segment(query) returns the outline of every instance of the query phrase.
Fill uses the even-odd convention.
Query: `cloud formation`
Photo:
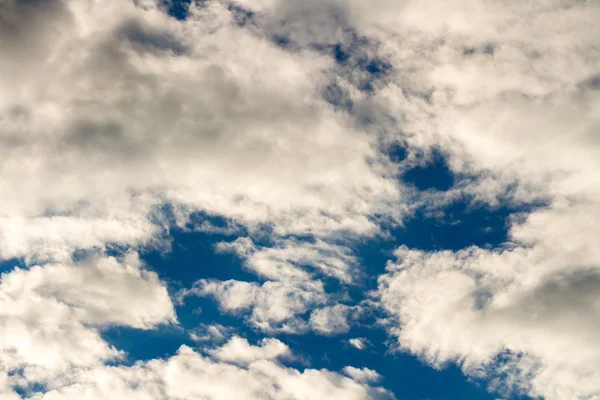
[[[185,20],[171,18],[160,1],[6,0],[0,6],[0,260],[23,259],[26,267],[7,270],[0,277],[0,396],[20,398],[13,389],[22,388],[34,399],[107,398],[374,398],[390,395],[367,384],[379,378],[375,370],[346,368],[347,377],[329,371],[295,370],[279,363],[291,350],[274,338],[254,347],[238,336],[204,354],[183,346],[174,357],[140,362],[132,366],[112,365],[124,354],[101,339],[101,329],[116,325],[147,329],[178,320],[165,285],[134,253],[168,242],[168,225],[159,213],[161,205],[173,204],[175,223],[184,227],[193,211],[220,216],[240,227],[244,237],[219,244],[215,250],[235,253],[258,281],[200,279],[179,292],[180,301],[191,295],[212,297],[224,312],[243,315],[252,326],[265,333],[313,331],[327,336],[350,331],[354,309],[343,287],[361,284],[361,264],[354,247],[362,238],[378,236],[420,207],[439,214],[455,200],[490,208],[507,205],[523,211],[507,220],[509,242],[454,251],[431,252],[399,246],[379,281],[378,300],[387,314],[386,327],[398,346],[437,366],[456,361],[467,375],[489,379],[491,390],[520,392],[549,399],[592,398],[599,393],[600,349],[596,343],[600,257],[600,164],[599,5],[593,1],[542,0],[537,2],[400,0],[366,1],[213,0],[191,5]],[[398,181],[403,171],[432,159],[435,152],[442,154],[455,181],[447,191],[420,191]],[[108,257],[105,250],[115,243],[131,252],[122,257]],[[228,329],[214,326],[203,336],[222,341]],[[398,144],[406,154],[400,161],[389,154],[390,144]],[[325,289],[328,278],[342,286],[338,294]],[[369,340],[357,337],[348,343],[361,350]],[[30,385],[37,381],[49,386],[44,394]],[[195,228],[207,232],[223,231],[207,224]],[[77,249],[93,256],[77,260]]]
[[[272,347],[285,348],[283,344],[275,339],[260,346],[253,346],[239,338],[235,338],[215,352],[216,358],[209,358],[183,345],[174,356],[165,360],[154,360],[138,363],[130,367],[112,367],[108,366],[78,371],[70,382],[53,382],[49,391],[44,394],[35,394],[27,399],[54,400],[66,400],[86,398],[93,399],[124,399],[129,398],[148,399],[191,400],[198,399],[223,400],[236,398],[243,399],[259,398],[264,399],[283,399],[306,400],[315,398],[326,399],[336,399],[343,398],[355,400],[370,399],[394,399],[393,395],[381,388],[368,385],[368,380],[355,380],[336,373],[325,370],[306,369],[301,372],[295,369],[286,367],[273,359]],[[227,361],[241,361],[239,354],[251,355],[240,366]],[[227,355],[232,346],[239,352],[232,360]]]
[[[75,368],[102,366],[104,361],[118,360],[124,354],[103,340],[100,334],[100,328],[116,325],[149,330],[159,324],[176,322],[176,318],[172,304],[166,289],[155,273],[144,271],[137,255],[131,254],[122,259],[95,257],[75,263],[33,266],[28,269],[17,268],[0,276],[0,328],[3,340],[0,346],[0,364],[2,373],[11,373],[11,380],[21,377],[26,382],[44,381]]]
[[[2,257],[30,256],[60,257],[77,247],[101,246],[110,240],[135,246],[148,240],[156,229],[146,221],[152,205],[170,202],[235,219],[250,226],[266,223],[273,225],[275,232],[324,235],[340,229],[364,234],[378,229],[369,217],[374,213],[392,212],[388,203],[399,197],[399,187],[377,164],[376,139],[355,128],[352,119],[330,106],[319,96],[331,59],[315,52],[286,52],[260,33],[239,28],[226,4],[214,1],[192,9],[186,21],[176,21],[151,3],[143,9],[130,2],[52,1],[45,5],[11,0],[2,4],[2,13],[9,22],[1,38],[4,57],[0,67],[4,78],[0,109],[1,139],[5,153],[0,166],[3,175],[2,226]],[[26,30],[24,20],[38,14],[46,23]],[[43,74],[27,69],[23,65],[43,66]],[[36,44],[23,53],[26,39]],[[41,229],[52,236],[39,237]]]

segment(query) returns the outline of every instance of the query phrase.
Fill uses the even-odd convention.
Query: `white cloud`
[[[325,335],[331,335],[344,333],[350,330],[350,325],[348,320],[354,310],[353,307],[341,304],[338,304],[333,306],[316,309],[311,313],[309,322],[313,330]]]
[[[497,250],[471,249],[459,252],[427,253],[398,249],[399,262],[389,264],[389,273],[380,280],[383,303],[395,319],[390,331],[399,338],[399,345],[435,364],[458,360],[468,374],[493,376],[509,375],[508,380],[495,379],[494,386],[513,383],[531,395],[554,399],[593,397],[599,392],[595,318],[598,301],[595,288],[600,260],[597,244],[600,234],[594,221],[600,219],[600,175],[598,131],[600,103],[597,66],[600,62],[598,47],[600,8],[597,3],[552,0],[530,3],[479,1],[438,2],[426,1],[339,2],[305,2],[299,7],[286,0],[241,3],[276,19],[291,19],[295,23],[282,25],[296,41],[330,43],[343,40],[333,26],[352,29],[377,44],[377,54],[393,66],[381,83],[377,83],[369,101],[393,117],[391,124],[384,117],[376,121],[390,137],[408,145],[409,155],[439,147],[448,159],[449,167],[458,175],[474,176],[447,193],[423,198],[433,209],[466,194],[496,207],[501,199],[517,206],[523,202],[542,201],[549,205],[509,221],[511,243]],[[508,359],[502,372],[494,371],[498,354]],[[319,27],[326,15],[333,21],[329,27]],[[351,91],[354,100],[365,100]]]
[[[207,325],[203,324],[189,331],[190,338],[196,342],[205,342],[218,343],[224,340],[231,335],[233,329],[230,327],[226,327],[220,324],[213,324]]]
[[[396,213],[388,204],[399,199],[399,187],[377,164],[376,139],[355,128],[350,117],[336,111],[319,97],[331,59],[315,52],[285,52],[258,32],[238,28],[225,4],[215,2],[193,9],[188,20],[177,21],[158,10],[119,1],[89,2],[53,0],[42,6],[12,0],[3,4],[3,14],[11,18],[10,34],[2,35],[3,60],[0,67],[3,89],[0,98],[0,139],[5,150],[0,165],[3,180],[2,219],[15,223],[2,231],[1,256],[9,257],[56,251],[55,258],[71,249],[117,241],[136,245],[154,232],[145,219],[152,205],[167,201],[230,217],[250,226],[264,222],[274,224],[275,232],[324,235],[339,230],[370,234],[378,228],[369,218],[374,213]],[[27,30],[22,19],[42,15],[45,23]],[[21,66],[25,64],[43,66],[44,74]],[[22,40],[30,40],[33,45],[24,53]],[[50,229],[47,243],[38,233]],[[19,239],[11,239],[16,228]]]
[[[200,280],[194,284],[193,288],[182,291],[180,295],[182,299],[190,295],[214,297],[223,311],[234,313],[249,313],[249,321],[258,328],[269,331],[278,330],[292,332],[306,330],[306,323],[298,317],[316,306],[325,302],[327,298],[321,281],[310,281],[292,284],[274,281],[268,281],[262,284],[231,280],[226,281]]]
[[[217,245],[217,251],[234,251],[243,259],[247,268],[260,276],[271,279],[261,284],[257,283],[233,280],[224,281],[210,280],[198,280],[191,289],[183,290],[178,295],[182,302],[189,295],[213,296],[223,311],[248,315],[249,321],[255,326],[265,330],[281,330],[289,332],[302,332],[310,326],[314,331],[328,335],[346,332],[350,329],[348,320],[358,308],[340,304],[312,310],[307,324],[301,316],[316,307],[328,303],[328,298],[319,275],[332,276],[347,284],[353,283],[353,277],[358,270],[357,260],[348,247],[330,244],[318,239],[314,243],[288,239],[278,241],[271,247],[258,247],[248,238],[240,238],[232,242],[222,242]]]
[[[143,270],[140,262],[136,255],[131,254],[119,261],[114,258],[93,258],[74,264],[49,264],[42,266],[34,266],[26,270],[17,268],[1,275],[0,284],[0,331],[3,339],[0,345],[0,365],[9,372],[21,372],[26,379],[35,381],[77,367],[100,365],[105,361],[118,358],[123,354],[104,341],[100,336],[99,328],[109,325],[121,325],[144,329],[151,328],[161,323],[175,322],[174,310],[165,287],[154,273]]]
[[[21,398],[13,389],[13,379],[4,371],[0,369],[0,394],[3,399],[10,400],[21,400]]]
[[[359,382],[376,382],[380,380],[381,376],[375,371],[365,367],[361,368],[358,368],[350,366],[346,366],[343,370],[344,373],[353,379]]]
[[[349,345],[351,345],[359,350],[363,350],[365,349],[368,342],[365,338],[352,338],[347,341],[351,344]]]
[[[598,371],[600,367],[600,349],[595,340],[598,334],[596,314],[600,303],[598,292],[598,269],[595,265],[575,264],[566,259],[566,249],[537,246],[532,248],[516,248],[511,250],[495,251],[472,248],[456,253],[448,252],[428,253],[402,248],[397,251],[399,261],[388,265],[389,273],[380,279],[380,290],[383,304],[395,319],[389,331],[397,337],[399,347],[420,355],[433,364],[440,365],[450,361],[460,363],[467,374],[494,377],[497,373],[497,357],[509,352],[509,368],[504,369],[505,376],[511,377],[498,384],[510,384],[535,396],[542,396],[549,399],[572,398],[586,398],[598,391]]]
[[[291,353],[288,346],[276,339],[270,338],[263,339],[260,346],[256,346],[250,345],[246,339],[235,336],[224,345],[210,352],[212,356],[219,360],[235,364],[248,365],[253,362],[261,359],[268,360],[290,357]]]
[[[314,242],[306,242],[289,239],[276,241],[271,247],[260,247],[255,245],[251,239],[243,237],[231,242],[222,242],[217,245],[217,251],[234,251],[243,259],[247,268],[260,276],[271,279],[262,284],[232,280],[227,281],[201,280],[195,283],[193,288],[181,291],[179,295],[182,302],[188,295],[212,296],[216,299],[222,310],[235,313],[248,313],[250,322],[263,330],[305,331],[309,325],[299,317],[315,307],[327,303],[327,298],[322,281],[318,279],[319,275],[332,276],[347,284],[353,283],[353,276],[358,269],[357,261],[349,248],[343,246],[330,244],[318,239]],[[332,334],[345,332],[350,328],[347,319],[354,308],[343,304],[314,310],[311,314],[309,324],[314,330],[323,334]]]
[[[182,346],[176,355],[166,360],[154,360],[138,363],[131,367],[104,367],[77,371],[73,380],[66,382],[53,381],[49,384],[54,388],[47,393],[34,395],[30,399],[43,400],[66,400],[86,398],[93,399],[123,399],[127,398],[180,400],[209,399],[213,400],[262,398],[269,399],[353,399],[394,399],[393,395],[381,388],[369,386],[367,381],[355,380],[327,370],[306,369],[302,372],[282,365],[272,359],[271,351],[263,348],[273,346],[286,347],[280,342],[274,339],[256,347],[242,341],[236,345],[243,354],[255,354],[251,359],[246,359],[247,364],[241,366],[203,356],[186,346]],[[218,355],[223,353],[217,349]]]
[[[593,316],[598,302],[594,287],[600,262],[597,244],[600,234],[594,222],[600,218],[598,144],[600,94],[597,83],[599,58],[598,47],[600,8],[596,2],[558,1],[551,0],[532,3],[463,1],[446,3],[424,1],[342,2],[305,2],[298,13],[290,1],[242,2],[276,18],[296,18],[289,31],[307,41],[329,42],[336,39],[331,30],[314,28],[323,14],[342,16],[335,21],[376,42],[378,55],[394,66],[376,87],[369,100],[394,119],[376,121],[389,136],[409,146],[409,155],[440,147],[454,173],[475,177],[470,181],[458,181],[458,186],[443,196],[424,197],[432,208],[466,194],[496,207],[502,199],[517,206],[525,202],[545,201],[548,205],[509,221],[511,243],[497,250],[470,249],[460,252],[425,253],[399,249],[399,260],[381,280],[382,300],[395,320],[390,332],[399,337],[399,345],[435,364],[458,360],[467,373],[494,376],[498,354],[511,360],[505,371],[526,393],[551,399],[588,398],[598,394],[596,330]],[[518,356],[505,356],[507,350]]]
[[[311,275],[318,273],[334,277],[345,283],[352,283],[353,274],[357,269],[357,260],[348,247],[330,244],[318,239],[314,243],[288,239],[279,241],[269,247],[258,247],[248,238],[242,238],[230,243],[224,242],[217,244],[217,251],[233,251],[243,258],[247,267],[261,276],[274,280],[293,281],[311,279]]]
[[[377,138],[358,127],[352,117],[338,111],[321,98],[321,91],[328,83],[331,58],[312,50],[288,52],[271,42],[271,32],[239,28],[226,2],[214,1],[192,9],[184,22],[171,18],[152,1],[52,0],[40,3],[11,0],[0,3],[0,175],[0,258],[24,257],[27,265],[40,265],[2,275],[3,291],[22,284],[24,298],[10,296],[1,300],[21,304],[2,320],[2,364],[11,369],[26,365],[25,378],[35,380],[71,366],[95,368],[88,377],[102,386],[116,369],[96,367],[123,354],[102,340],[98,331],[106,326],[122,324],[145,329],[174,319],[172,306],[162,283],[136,263],[99,259],[84,267],[71,261],[73,250],[92,249],[100,254],[110,242],[139,250],[161,236],[161,227],[156,224],[155,206],[167,203],[176,204],[176,222],[184,224],[188,213],[198,210],[223,217],[253,232],[268,224],[274,236],[296,234],[328,238],[331,234],[370,235],[380,230],[372,216],[402,214],[400,187],[377,152]],[[281,240],[275,249],[255,248],[248,264],[272,280],[261,285],[239,282],[207,282],[202,290],[215,296],[224,310],[242,310],[251,307],[250,321],[261,329],[302,330],[307,323],[297,318],[327,300],[322,284],[300,271],[305,269],[350,282],[355,261],[349,250],[318,239],[310,245]],[[298,282],[277,275],[276,269],[305,278]],[[66,397],[86,388],[80,384],[63,389]],[[202,225],[198,229],[215,233],[214,226]],[[106,396],[105,388],[91,395]]]
[[[266,398],[277,399],[340,398],[370,399],[394,397],[382,388],[371,387],[363,380],[346,378],[333,372],[308,369],[302,372],[282,366],[277,360],[291,358],[291,350],[277,339],[265,339],[256,347],[236,335],[221,347],[206,350],[211,358],[204,357],[183,345],[177,355],[167,360],[156,359],[131,366],[107,366],[103,362],[118,359],[122,354],[99,336],[99,328],[108,325],[121,325],[144,328],[174,321],[173,309],[165,288],[154,273],[144,271],[136,255],[131,254],[121,260],[110,258],[93,258],[74,264],[49,264],[3,273],[0,286],[0,301],[5,314],[0,316],[3,340],[0,346],[0,363],[4,369],[0,377],[0,394],[7,398],[21,398],[11,388],[22,387],[29,399],[109,399],[124,398],[157,399],[193,399]],[[33,393],[30,384],[35,382],[47,385],[44,392]]]

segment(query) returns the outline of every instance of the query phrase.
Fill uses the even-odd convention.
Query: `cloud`
[[[391,115],[394,119],[378,118],[376,123],[390,138],[406,145],[408,157],[441,149],[456,180],[455,187],[444,194],[420,198],[433,211],[459,198],[495,207],[502,203],[517,207],[527,204],[546,204],[509,219],[509,241],[492,250],[472,248],[456,252],[429,253],[399,247],[397,262],[391,262],[380,282],[381,299],[392,317],[390,332],[399,339],[398,345],[435,365],[458,361],[468,374],[499,378],[494,382],[515,383],[518,390],[550,399],[587,398],[598,393],[596,346],[589,339],[595,335],[594,319],[589,317],[597,301],[592,288],[600,262],[596,244],[600,236],[594,221],[600,218],[598,200],[600,168],[597,159],[600,97],[594,83],[600,58],[597,47],[599,7],[595,3],[550,1],[527,4],[463,1],[445,4],[418,1],[380,2],[374,5],[360,1],[348,2],[305,3],[312,10],[296,16],[311,27],[312,15],[319,12],[340,14],[346,27],[376,43],[378,56],[393,66],[371,94],[369,102],[376,105],[380,116]],[[257,3],[263,13],[284,19],[290,4],[285,0]],[[303,35],[310,41],[327,41],[331,35],[325,31],[317,40],[313,29]],[[506,372],[511,379],[500,378]]]
[[[348,340],[349,344],[359,350],[364,350],[366,347],[368,343],[368,341],[364,338],[352,338]]]
[[[227,337],[232,336],[233,329],[219,324],[210,324],[212,325],[201,324],[201,325],[189,331],[189,335],[192,340],[196,342],[201,342],[218,343],[224,341]]]
[[[562,263],[560,248],[552,252],[535,248],[494,251],[472,248],[457,253],[447,252],[429,253],[401,248],[397,252],[398,262],[388,264],[388,273],[380,278],[380,291],[383,304],[395,322],[390,327],[390,333],[398,337],[398,346],[419,355],[436,366],[455,361],[460,364],[465,372],[474,376],[494,377],[503,371],[505,377],[498,385],[510,385],[512,389],[547,398],[586,398],[597,391],[597,372],[600,365],[600,350],[595,341],[598,331],[595,315],[598,310],[598,267]]]
[[[546,204],[508,220],[510,241],[492,250],[472,248],[457,252],[428,253],[399,247],[398,262],[392,262],[380,282],[381,299],[392,317],[390,332],[399,338],[398,345],[437,365],[457,361],[469,375],[494,377],[494,389],[513,383],[520,391],[547,398],[588,398],[598,392],[596,372],[599,367],[592,338],[596,333],[593,315],[597,301],[594,289],[600,258],[595,245],[600,237],[595,221],[599,216],[598,117],[597,67],[600,57],[597,48],[599,6],[589,2],[542,1],[535,4],[463,1],[445,4],[419,1],[347,2],[306,2],[297,7],[285,0],[240,3],[278,21],[295,21],[284,29],[296,43],[347,44],[346,31],[368,38],[378,56],[393,66],[369,97],[370,110],[378,109],[376,125],[391,138],[407,146],[408,157],[441,149],[457,182],[447,193],[421,197],[423,204],[433,211],[463,196],[496,208],[501,202],[517,208],[525,204]],[[344,94],[356,102],[365,99],[348,89]],[[332,19],[329,28],[320,28],[319,17]]]
[[[301,399],[391,399],[395,397],[382,388],[369,386],[367,381],[356,380],[327,370],[307,369],[301,372],[295,369],[286,367],[271,359],[271,350],[264,350],[273,346],[286,347],[276,339],[265,342],[260,346],[253,346],[238,338],[234,338],[238,350],[245,354],[255,354],[250,358],[246,359],[244,365],[237,365],[204,356],[183,345],[174,357],[164,360],[159,359],[138,363],[130,367],[104,367],[77,371],[74,380],[67,382],[51,382],[52,389],[44,394],[34,394],[30,399],[57,400],[67,400],[84,398],[103,399],[126,398],[152,399],[163,398],[171,400],[190,399],[229,399],[236,398]],[[217,354],[223,354],[227,351],[217,350]],[[233,346],[230,342],[224,346]]]
[[[2,219],[19,222],[23,233],[19,242],[0,246],[3,258],[41,253],[55,258],[73,249],[114,241],[135,245],[147,241],[154,231],[146,219],[153,205],[170,202],[232,218],[246,225],[272,224],[277,234],[294,233],[325,235],[340,230],[363,234],[378,231],[370,216],[375,213],[396,213],[388,205],[400,198],[399,186],[377,162],[376,139],[357,129],[349,116],[336,111],[319,96],[332,60],[313,51],[287,52],[275,45],[266,35],[239,27],[225,3],[213,2],[191,9],[188,19],[179,22],[153,6],[140,7],[118,1],[81,3],[76,1],[26,2],[27,6],[13,0],[4,3],[16,31],[0,39],[7,55],[0,65],[3,76],[14,76],[10,81],[3,81],[4,95],[0,97],[0,141],[5,144],[0,170],[7,179],[3,182]],[[29,228],[42,225],[51,229],[53,239],[46,248]],[[21,19],[43,14],[45,23],[29,31]],[[20,67],[33,56],[44,69],[44,74]],[[22,34],[35,44],[27,53],[20,51]],[[84,236],[79,234],[88,221],[100,225]],[[11,231],[3,231],[0,236],[11,237]]]
[[[321,281],[309,281],[302,283],[289,284],[284,282],[268,281],[262,284],[232,280],[225,281],[207,280],[200,280],[190,289],[182,291],[180,295],[182,299],[188,296],[211,296],[216,300],[223,311],[231,313],[247,314],[249,322],[258,328],[268,331],[277,330],[291,332],[302,331],[306,329],[306,323],[298,317],[318,305],[326,302],[327,298]]]
[[[139,252],[168,236],[156,209],[172,203],[176,210],[176,223],[183,225],[195,210],[222,217],[252,234],[267,227],[274,236],[303,235],[317,238],[311,245],[281,238],[273,248],[254,246],[247,265],[271,280],[260,284],[244,282],[203,282],[189,292],[214,295],[224,311],[249,310],[251,324],[266,330],[302,330],[308,325],[299,316],[328,300],[321,282],[312,278],[316,273],[350,282],[356,262],[349,249],[324,241],[333,234],[372,235],[380,231],[373,215],[400,215],[401,188],[378,151],[378,139],[356,125],[354,119],[322,99],[322,89],[329,84],[332,58],[311,49],[289,52],[272,42],[272,33],[240,27],[229,3],[217,1],[191,6],[188,18],[180,21],[168,16],[155,2],[53,0],[49,2],[8,0],[0,4],[0,76],[12,79],[0,79],[0,173],[4,178],[0,184],[0,259],[23,258],[28,268],[2,275],[2,288],[21,284],[25,298],[8,296],[4,301],[23,305],[4,319],[2,365],[11,371],[24,367],[22,386],[73,369],[80,373],[88,367],[87,379],[47,396],[75,396],[89,384],[97,397],[109,396],[91,381],[115,378],[115,386],[130,381],[110,374],[136,370],[102,367],[104,362],[115,362],[124,354],[101,339],[100,330],[116,324],[146,329],[175,321],[173,308],[163,284],[137,261],[122,261],[104,257],[75,264],[71,259],[76,249],[101,254],[113,243]],[[155,392],[132,394],[123,385],[123,397],[155,396]],[[215,232],[212,226],[202,225],[199,230]],[[291,282],[287,273],[303,279]],[[78,380],[69,373],[60,379]]]
[[[361,368],[361,369],[350,366],[346,366],[348,367],[344,367],[343,372],[350,377],[355,380],[361,382],[376,382],[380,380],[381,376],[375,371],[368,368]]]
[[[277,339],[263,339],[260,346],[251,346],[246,339],[235,336],[223,346],[211,352],[212,356],[219,360],[242,365],[247,365],[257,360],[269,360],[290,357],[291,353],[288,347]]]
[[[131,254],[122,259],[94,257],[77,263],[65,264],[50,264],[23,269],[16,268],[1,275],[0,286],[0,329],[3,339],[0,345],[0,364],[4,371],[21,375],[27,380],[36,381],[60,373],[67,372],[70,368],[100,365],[105,361],[118,359],[123,354],[101,338],[99,329],[106,326],[117,325],[148,329],[162,323],[171,323],[176,321],[173,307],[166,289],[155,274],[144,270],[136,254]]]
[[[313,311],[310,316],[310,322],[312,329],[322,334],[330,335],[348,332],[350,329],[350,325],[348,321],[350,314],[353,310],[353,307],[341,304],[336,304],[338,305],[328,307],[320,308]]]
[[[334,277],[345,283],[352,283],[352,275],[357,269],[357,261],[351,250],[347,247],[328,243],[318,239],[314,242],[305,242],[291,239],[281,240],[267,247],[258,247],[248,238],[242,238],[230,243],[222,242],[217,245],[217,251],[234,251],[245,260],[245,265],[254,272],[261,276],[274,280],[297,281],[308,280],[316,273]]]
[[[265,330],[283,330],[289,332],[301,332],[310,327],[317,332],[328,335],[346,332],[351,328],[347,320],[357,311],[357,307],[340,304],[321,308],[312,311],[308,322],[303,319],[303,315],[318,306],[327,304],[330,296],[325,291],[322,277],[334,277],[344,284],[352,284],[358,268],[358,262],[348,247],[330,244],[318,239],[312,243],[291,239],[277,240],[268,247],[257,247],[250,238],[244,237],[231,242],[220,242],[216,247],[217,252],[232,251],[238,254],[244,261],[246,268],[258,275],[270,279],[263,283],[230,280],[226,281],[210,280],[199,280],[189,289],[182,290],[179,294],[180,301],[191,295],[202,296],[212,296],[219,304],[223,311],[246,315],[251,324]]]

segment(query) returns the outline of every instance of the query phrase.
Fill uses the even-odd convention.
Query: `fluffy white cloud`
[[[316,280],[299,283],[288,283],[276,281],[268,281],[262,284],[232,280],[225,281],[205,280],[200,280],[190,289],[184,290],[180,294],[182,300],[191,295],[202,296],[211,296],[218,302],[221,309],[226,312],[237,313],[249,313],[249,322],[259,328],[267,331],[278,330],[292,332],[306,330],[306,323],[298,317],[318,305],[326,302],[327,298],[322,282]]]
[[[492,377],[502,372],[511,378],[496,385],[513,384],[513,388],[550,399],[573,398],[588,398],[600,389],[597,383],[600,366],[600,349],[595,338],[599,335],[597,317],[600,298],[598,294],[599,272],[597,265],[576,264],[564,259],[565,248],[552,249],[538,247],[492,251],[474,248],[455,253],[450,252],[428,253],[402,248],[397,251],[398,262],[388,264],[388,273],[380,279],[381,300],[394,320],[389,331],[399,339],[399,346],[420,355],[433,364],[441,365],[449,361],[460,363],[467,374]],[[498,362],[506,364],[504,370],[499,369]]]
[[[494,252],[475,248],[457,252],[423,253],[400,248],[397,253],[399,261],[388,266],[389,273],[380,280],[383,302],[399,324],[390,331],[399,338],[399,344],[435,364],[458,360],[469,374],[489,376],[506,374],[512,378],[495,381],[494,385],[515,385],[524,392],[549,399],[586,398],[598,394],[599,349],[592,338],[597,334],[593,314],[600,298],[596,295],[595,283],[600,264],[597,243],[600,233],[592,221],[599,219],[600,164],[596,155],[600,150],[596,136],[599,124],[600,93],[593,84],[600,56],[597,50],[598,25],[591,21],[600,17],[600,7],[595,3],[546,1],[535,5],[482,2],[475,7],[451,11],[442,24],[414,24],[395,33],[410,43],[411,50],[400,52],[393,40],[385,43],[393,65],[424,65],[413,72],[397,69],[388,86],[380,91],[383,101],[405,115],[408,143],[440,146],[448,154],[450,166],[455,172],[479,176],[476,185],[468,184],[461,189],[481,200],[496,204],[498,196],[507,194],[515,202],[543,200],[549,205],[510,221],[510,243]],[[454,25],[461,14],[478,23]],[[502,371],[495,361],[508,359]],[[419,4],[411,3],[411,10],[424,10]],[[404,88],[409,78],[412,93]],[[429,93],[421,101],[416,93]]]
[[[65,372],[74,367],[100,365],[105,361],[118,358],[123,354],[101,338],[99,329],[106,326],[119,325],[147,329],[162,323],[175,322],[175,313],[166,289],[154,273],[143,270],[137,255],[131,254],[122,259],[93,257],[74,264],[50,264],[23,269],[16,268],[0,275],[0,331],[2,335],[0,346],[0,364],[5,371],[22,375],[26,380],[36,381],[58,373]]]
[[[319,276],[331,276],[346,284],[351,284],[358,269],[357,261],[348,247],[329,244],[321,240],[306,242],[291,239],[278,241],[271,247],[258,247],[248,238],[241,238],[231,242],[221,242],[216,247],[217,251],[234,251],[243,259],[247,268],[260,276],[271,279],[261,284],[257,283],[233,280],[224,281],[210,280],[199,280],[189,289],[182,290],[179,294],[180,301],[191,295],[214,297],[223,311],[249,315],[249,321],[254,325],[265,330],[304,331],[310,326],[314,331],[327,335],[347,332],[350,327],[348,320],[360,308],[339,304],[313,310],[307,323],[300,317],[317,306],[328,303],[328,297]]]
[[[240,220],[244,224],[272,223],[276,233],[326,234],[340,229],[364,234],[378,229],[369,217],[375,213],[396,213],[388,204],[399,199],[399,189],[378,160],[376,138],[357,129],[347,114],[337,112],[319,96],[332,60],[313,51],[286,52],[271,42],[268,35],[238,27],[225,3],[215,2],[192,8],[189,18],[178,22],[154,6],[136,7],[132,2],[52,0],[43,4],[12,0],[1,4],[5,33],[0,36],[0,47],[5,55],[0,65],[2,92],[0,96],[0,139],[3,149],[0,171],[5,178],[2,183],[2,219],[12,224],[2,224],[0,249],[4,258],[54,250],[61,255],[72,249],[116,241],[132,244],[145,241],[153,231],[145,219],[153,204],[169,201]],[[45,21],[28,30],[24,21],[34,18]],[[40,238],[41,229],[52,234]]]
[[[166,291],[155,275],[145,272],[138,262],[98,259],[83,265],[70,262],[74,249],[94,249],[100,253],[108,242],[139,249],[161,235],[160,216],[153,215],[156,205],[175,203],[177,221],[184,224],[188,213],[197,210],[226,217],[252,230],[268,224],[275,235],[298,234],[325,237],[338,231],[354,235],[373,234],[379,229],[373,215],[400,216],[400,188],[377,150],[377,138],[356,125],[348,114],[340,112],[320,97],[334,60],[313,50],[287,52],[271,41],[271,32],[240,28],[226,2],[214,1],[191,9],[188,19],[180,22],[168,16],[154,1],[53,0],[42,2],[10,0],[0,3],[0,175],[0,259],[23,257],[31,268],[2,275],[2,300],[6,303],[2,324],[1,364],[10,370],[25,367],[24,379],[34,381],[71,367],[94,367],[84,381],[93,386],[77,383],[47,396],[108,396],[111,389],[102,387],[117,369],[96,367],[122,354],[102,340],[98,330],[117,323],[145,329],[175,319]],[[251,321],[261,328],[295,329],[306,324],[295,317],[326,301],[323,285],[310,276],[314,271],[350,282],[355,261],[348,249],[318,240],[310,246],[282,240],[275,249],[253,248],[247,264],[271,280],[263,284],[207,282],[203,290],[217,296],[223,309],[235,310],[252,306]],[[143,398],[146,392],[115,386],[115,396]],[[203,225],[199,230],[214,231],[214,227]],[[301,278],[297,281],[285,276],[286,272]]]
[[[272,348],[286,349],[285,345],[275,339],[265,342],[260,346],[253,346],[238,338],[234,338],[224,348],[233,346],[244,355],[252,354],[252,357],[244,359],[244,365],[237,365],[201,355],[186,346],[182,346],[176,355],[166,360],[154,360],[137,364],[131,367],[104,367],[78,371],[74,378],[67,382],[50,382],[52,389],[46,393],[33,395],[30,399],[43,400],[66,400],[86,398],[95,400],[136,398],[137,399],[158,399],[181,400],[208,399],[212,400],[227,399],[315,399],[394,399],[393,395],[381,388],[369,386],[367,381],[348,378],[331,371],[308,369],[301,372],[284,366],[273,359]],[[227,350],[217,349],[215,354],[226,355]],[[236,355],[234,361],[241,361]]]
[[[21,398],[13,389],[13,381],[6,371],[0,369],[0,394],[3,399],[10,400],[21,400]]]
[[[212,356],[219,360],[235,364],[248,365],[253,362],[262,359],[267,360],[290,357],[291,353],[288,346],[276,339],[271,338],[263,339],[260,346],[253,346],[249,344],[247,340],[236,336],[220,348],[210,352]]]

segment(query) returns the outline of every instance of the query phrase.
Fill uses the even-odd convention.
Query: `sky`
[[[449,1],[417,0],[4,0],[0,4],[0,400],[219,400],[242,399],[305,400],[600,399],[600,87],[600,3],[594,0],[461,0]]]

